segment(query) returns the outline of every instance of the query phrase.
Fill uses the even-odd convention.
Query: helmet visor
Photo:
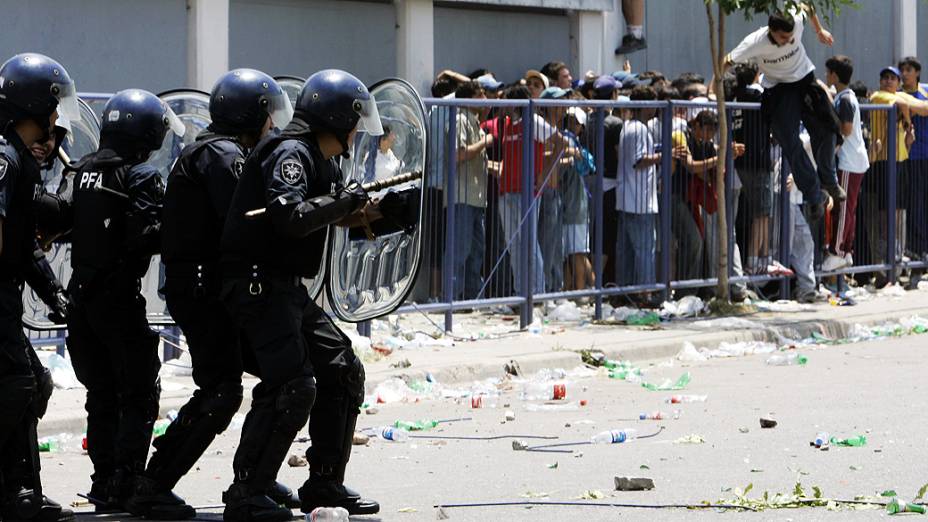
[[[273,126],[279,129],[283,129],[292,119],[294,111],[290,99],[285,91],[280,90],[277,94],[269,95],[268,98],[269,101],[268,110],[269,115],[272,121]]]
[[[65,134],[72,133],[72,127],[70,119],[63,115],[59,113],[59,114],[54,125],[56,130],[61,129]]]
[[[171,131],[179,137],[183,137],[186,131],[186,127],[183,123],[170,107],[166,104],[163,104],[165,110],[164,117],[166,119],[166,123],[170,131]]]
[[[72,81],[68,83],[52,84],[52,92],[58,101],[57,112],[69,120],[75,121],[81,118],[77,95],[75,85]]]
[[[372,95],[368,100],[355,100],[355,111],[359,114],[360,118],[356,128],[358,132],[364,132],[372,136],[380,136],[384,133],[376,103]]]

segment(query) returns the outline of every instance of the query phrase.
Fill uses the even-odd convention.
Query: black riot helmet
[[[221,76],[213,87],[210,97],[209,108],[211,120],[210,131],[231,135],[259,132],[264,126],[269,115],[274,126],[283,129],[293,116],[293,108],[287,95],[273,78],[258,70],[243,68],[230,71]]]
[[[314,130],[332,132],[345,149],[349,151],[348,136],[356,127],[359,132],[365,132],[373,136],[383,135],[383,130],[375,101],[365,85],[356,77],[342,70],[330,69],[317,72],[307,79],[297,100],[295,108],[295,116],[305,121]]]
[[[140,89],[129,89],[118,92],[108,101],[103,110],[100,134],[100,148],[112,150],[123,156],[145,156],[161,147],[169,130],[180,136],[184,135],[185,127],[172,110],[159,98],[150,92]]]
[[[75,84],[64,67],[56,61],[44,55],[35,53],[23,53],[12,57],[0,66],[0,121],[12,122],[30,119],[34,121],[43,129],[48,129],[50,116],[57,109],[60,115],[72,121],[80,118]]]

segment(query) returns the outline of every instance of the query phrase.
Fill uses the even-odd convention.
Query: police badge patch
[[[5,159],[1,158],[0,159],[0,181],[2,181],[5,177],[8,168],[8,164]]]
[[[303,166],[298,160],[288,159],[282,162],[280,167],[281,171],[280,173],[282,178],[287,184],[294,185],[298,184],[303,177]]]
[[[232,167],[232,172],[236,179],[240,178],[243,171],[244,163],[244,159],[238,158],[233,161]]]

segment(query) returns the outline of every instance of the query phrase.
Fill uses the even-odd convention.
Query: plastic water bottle
[[[167,430],[171,422],[165,419],[155,421],[153,429],[153,437],[158,437],[164,434]]]
[[[636,431],[635,429],[615,429],[613,430],[605,431],[593,436],[591,440],[595,444],[601,444],[624,443],[635,437]]]
[[[666,403],[673,404],[704,402],[707,400],[707,395],[685,395],[673,395],[665,401]]]
[[[808,361],[807,357],[795,352],[783,354],[776,354],[767,359],[766,364],[776,366],[801,365],[805,365]]]
[[[525,385],[522,392],[522,399],[527,400],[560,400],[566,397],[566,383],[538,382],[532,382]]]
[[[829,436],[827,432],[821,432],[817,434],[812,444],[815,448],[820,448],[828,446],[829,442]]]
[[[403,442],[409,440],[409,435],[407,432],[397,428],[387,426],[389,427],[384,427],[377,430],[377,434],[383,439],[395,442]]]
[[[309,514],[306,515],[305,520],[308,522],[349,522],[349,513],[345,508],[339,507],[320,507],[315,509]]]
[[[667,413],[660,411],[653,411],[639,414],[639,420],[664,420],[670,418]],[[672,413],[672,418],[676,420],[680,418],[680,410],[674,410]]]
[[[61,447],[60,443],[57,437],[53,436],[43,437],[38,440],[38,450],[41,452],[56,452],[60,451]]]
[[[178,410],[174,409],[170,410],[166,414],[165,418],[171,422],[173,422],[177,418],[179,414]]]

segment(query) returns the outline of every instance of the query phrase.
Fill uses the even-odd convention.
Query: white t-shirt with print
[[[764,88],[769,88],[781,83],[789,83],[798,81],[816,69],[808,57],[802,41],[805,13],[800,13],[794,16],[795,27],[791,41],[783,46],[778,46],[771,41],[766,26],[761,28],[747,36],[729,55],[729,61],[733,63],[741,63],[754,60],[763,74],[762,84]]]

